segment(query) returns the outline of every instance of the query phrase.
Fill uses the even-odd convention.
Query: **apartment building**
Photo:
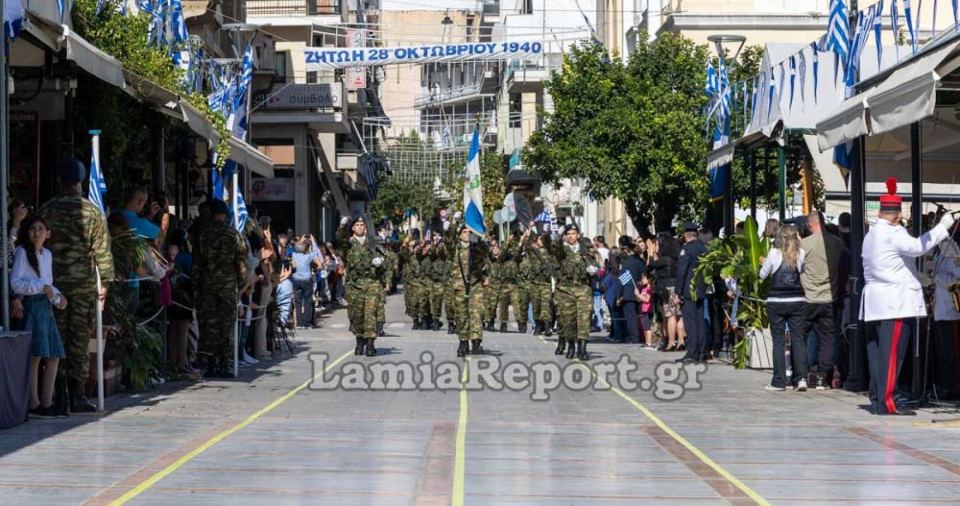
[[[365,213],[369,200],[375,197],[377,173],[385,170],[365,144],[359,126],[368,114],[379,115],[382,110],[378,98],[377,69],[365,68],[311,72],[306,71],[304,51],[307,47],[352,47],[378,44],[379,1],[373,0],[247,0],[248,21],[259,26],[262,33],[275,40],[274,70],[276,83],[253,99],[252,136],[276,161],[275,180],[258,184],[270,186],[250,199],[299,233],[314,233],[327,239],[333,238],[337,215],[353,215]]]

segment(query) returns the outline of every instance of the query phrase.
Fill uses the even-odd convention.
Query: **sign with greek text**
[[[543,44],[539,42],[505,42],[497,43],[446,44],[388,48],[357,48],[311,47],[304,49],[306,71],[368,66],[466,60],[471,59],[501,60],[525,58],[533,59],[543,55]]]

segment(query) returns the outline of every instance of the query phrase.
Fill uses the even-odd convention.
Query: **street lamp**
[[[710,36],[706,39],[714,44],[718,57],[726,60],[724,45],[737,45],[737,48],[732,57],[732,60],[736,60],[746,41],[746,37],[741,35],[721,34]]]

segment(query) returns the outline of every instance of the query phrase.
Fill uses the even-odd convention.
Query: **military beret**
[[[61,182],[64,184],[73,184],[84,181],[86,177],[86,169],[83,163],[74,158],[64,160],[59,163],[58,170]]]
[[[218,199],[214,199],[210,201],[210,211],[212,216],[221,215],[229,215],[229,209],[225,201]]]
[[[575,231],[579,233],[580,231],[579,227],[574,223],[569,223],[571,224],[568,224],[564,227],[563,232],[565,234],[571,231]]]

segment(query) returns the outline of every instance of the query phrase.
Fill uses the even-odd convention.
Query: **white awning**
[[[860,136],[885,133],[932,116],[936,105],[936,89],[942,76],[946,75],[960,66],[960,60],[953,53],[960,45],[960,41],[955,40],[907,62],[878,84],[845,101],[834,114],[817,123],[819,149],[825,150],[853,140]]]
[[[707,167],[708,171],[732,163],[734,157],[735,145],[734,143],[730,143],[714,150],[707,154]]]
[[[55,50],[64,50],[68,60],[74,61],[81,69],[103,81],[125,91],[127,87],[121,63],[72,31],[66,25],[52,26],[36,18],[29,18],[25,25],[27,31]]]
[[[231,136],[228,140],[231,149],[229,159],[245,166],[248,170],[267,178],[274,178],[273,164],[269,157],[259,152],[256,148],[245,142]],[[198,109],[185,100],[180,100],[180,107],[183,114],[183,120],[194,133],[214,143],[219,142],[220,137],[213,125]]]

